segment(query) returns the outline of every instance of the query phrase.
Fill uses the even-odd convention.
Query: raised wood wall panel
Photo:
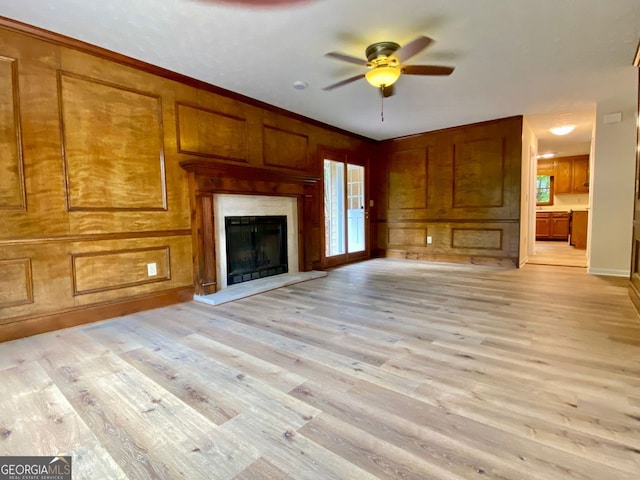
[[[0,123],[1,127],[0,132],[0,210],[26,210],[24,169],[23,164],[21,127],[19,101],[18,76],[17,59],[0,56]]]
[[[165,236],[95,240],[58,241],[46,243],[0,245],[0,258],[7,259],[11,258],[30,259],[33,284],[33,302],[5,307],[0,306],[0,323],[16,321],[13,319],[45,315],[59,311],[68,311],[96,303],[119,300],[127,297],[172,289],[192,286],[191,267],[191,238],[189,234],[172,235],[169,231]],[[121,286],[129,281],[133,274],[130,270],[134,268],[129,255],[107,255],[111,252],[145,251],[152,250],[153,261],[158,263],[158,278],[170,270],[170,276],[168,280],[134,284],[129,286]],[[95,255],[97,263],[103,259],[106,263],[90,272],[88,268],[80,272],[81,282],[74,287],[73,256],[78,254]],[[160,258],[168,247],[170,251],[170,264]],[[99,288],[94,293],[87,292],[94,287]],[[145,263],[143,272],[145,279],[147,271]],[[75,295],[74,290],[82,291],[80,295]],[[123,288],[110,288],[118,284]],[[91,263],[90,257],[82,260]],[[164,264],[169,266],[163,271]],[[119,277],[117,272],[123,272]]]
[[[503,142],[501,138],[490,138],[466,142],[454,143],[453,188],[453,208],[459,208],[463,207],[470,208],[485,208],[502,207],[504,200],[504,163],[505,165]]]
[[[33,303],[33,283],[31,262],[31,258],[14,259],[0,260],[0,309]]]
[[[162,246],[151,248],[144,248],[132,250],[82,253],[75,253],[71,254],[72,262],[72,272],[74,295],[83,295],[102,291],[120,289],[144,284],[170,280],[170,250],[168,246]],[[147,266],[152,263],[156,265],[157,275],[148,276]]]
[[[65,264],[67,275],[71,275],[71,259],[73,254],[95,254],[99,257],[107,252],[117,253],[109,258],[118,265],[107,266],[111,273],[104,274],[105,280],[95,282],[100,283],[100,287],[108,286],[109,288],[92,293],[86,292],[81,295],[74,295],[72,277],[65,286],[74,306],[83,306],[102,301],[121,299],[126,297],[172,289],[187,286],[192,287],[192,252],[191,237],[187,235],[172,236],[168,234],[164,236],[147,238],[134,238],[96,242],[76,242],[68,245],[65,249],[66,255]],[[158,275],[154,277],[147,277],[146,263],[156,262]],[[132,251],[132,256],[126,253]],[[87,279],[87,286],[91,280]]]
[[[494,258],[496,262],[517,265],[519,242],[520,192],[522,136],[522,117],[512,117],[503,119],[410,136],[383,142],[380,157],[376,159],[373,175],[375,187],[372,191],[374,206],[371,210],[373,248],[377,255],[386,255],[425,259],[446,259],[458,261],[478,261],[477,257]],[[409,236],[405,239],[394,229],[420,228],[428,229],[433,244],[417,243]]]
[[[215,292],[217,283],[216,270],[216,256],[215,233],[214,229],[215,219],[213,197],[212,193],[198,195],[198,199],[200,207],[197,214],[201,217],[197,223],[201,226],[198,234],[200,245],[198,246],[201,253],[198,264],[196,284],[199,287],[198,294],[204,295]]]
[[[299,224],[303,224],[304,230],[304,253],[304,258],[300,265],[304,265],[304,270],[306,271],[318,268],[322,259],[322,248],[324,229],[321,223],[321,219],[317,199],[323,197],[321,193],[321,185],[317,184],[306,188],[307,192],[303,198],[303,218],[299,220]]]
[[[502,243],[503,229],[482,229],[460,228],[452,228],[451,243],[452,248],[463,249],[502,250]]]
[[[68,246],[63,243],[54,244],[18,245],[0,245],[0,258],[7,259],[29,259],[31,282],[31,296],[33,302],[23,301],[0,305],[0,324],[10,322],[15,318],[33,316],[72,307],[74,303],[72,296],[72,286],[70,274],[70,263]],[[11,268],[12,273],[8,276],[6,271],[2,272],[2,278],[11,283],[3,286],[2,290],[16,288],[24,293],[25,277],[24,262],[19,264],[13,264]],[[25,295],[21,293],[22,299],[25,300]]]
[[[178,152],[188,154],[242,162],[248,162],[248,141],[247,122],[245,118],[239,117],[196,106],[177,103],[176,108],[177,112]]]
[[[263,144],[264,164],[270,166],[288,168],[298,170],[309,170],[311,166],[309,151],[309,136],[267,125],[263,125]]]
[[[377,255],[398,258],[469,263],[483,263],[516,266],[514,258],[518,251],[518,236],[519,226],[517,222],[501,223],[475,223],[425,222],[421,227],[412,222],[405,225],[401,224],[388,225],[384,223],[377,224],[377,228],[386,237],[379,241]],[[432,244],[426,244],[426,231],[433,240]],[[424,236],[418,243],[418,231],[424,232]],[[389,243],[392,237],[400,243]],[[411,232],[416,232],[412,239]]]
[[[19,80],[19,98],[24,168],[24,178],[27,210],[0,210],[0,238],[20,238],[36,236],[64,235],[70,233],[66,213],[66,205],[61,154],[57,84],[57,69],[59,65],[59,48],[34,39],[5,32],[0,29],[0,55],[18,59],[16,64]],[[1,168],[5,168],[3,160],[0,158]]]
[[[100,81],[66,72],[59,72],[59,91],[64,162],[66,176],[68,210],[162,210],[167,209],[161,103],[158,95]]]
[[[424,227],[420,228],[404,228],[388,227],[388,240],[387,244],[390,246],[398,245],[411,246],[421,246],[426,245],[427,230]]]
[[[390,209],[408,209],[427,208],[428,188],[428,149],[413,149],[394,152],[389,156],[389,175],[388,179],[390,191],[395,193],[389,197],[388,205]]]

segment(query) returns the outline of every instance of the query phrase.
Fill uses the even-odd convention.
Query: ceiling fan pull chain
[[[384,86],[382,86],[380,87],[381,95],[381,122],[384,122]]]

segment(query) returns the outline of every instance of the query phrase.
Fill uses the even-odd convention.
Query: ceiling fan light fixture
[[[401,69],[397,66],[385,65],[387,66],[381,66],[375,67],[366,72],[365,76],[368,83],[377,88],[387,87],[395,83],[401,74]]]
[[[559,136],[567,135],[568,134],[572,132],[576,127],[575,125],[563,125],[561,126],[555,127],[550,129],[549,131],[553,134]]]

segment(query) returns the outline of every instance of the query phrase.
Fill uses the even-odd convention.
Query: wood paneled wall
[[[194,279],[190,192],[187,172],[180,167],[180,162],[196,160],[299,174],[320,175],[321,168],[316,155],[321,145],[367,153],[374,143],[164,70],[40,30],[3,19],[0,23],[0,234],[0,341],[191,298]],[[303,242],[308,250],[318,244],[311,237],[321,233],[321,202],[303,206],[309,229]],[[156,274],[149,276],[147,264],[155,264]],[[308,258],[319,259],[319,252],[306,252]],[[316,186],[314,198],[323,198]]]
[[[517,265],[519,238],[521,147],[522,149],[522,117],[514,117],[391,140],[383,143],[380,155],[372,169],[373,199],[375,205],[371,208],[372,224],[372,237],[377,255],[421,259]],[[427,237],[431,237],[432,243],[427,243]]]
[[[0,18],[0,270],[0,341],[190,299],[199,274],[203,284],[214,271],[215,252],[198,252],[199,239],[213,232],[196,231],[197,215],[211,215],[211,193],[217,190],[298,196],[302,223],[302,266],[318,268],[322,263],[322,182],[308,183],[307,178],[322,177],[322,149],[345,152],[365,162],[371,157],[371,245],[378,254],[413,258],[513,263],[518,258],[520,157],[522,124],[520,117],[418,135],[379,144],[192,79],[38,29]],[[234,170],[233,178],[191,177],[180,165],[192,162],[222,165]],[[156,274],[148,275],[148,264],[155,264]]]

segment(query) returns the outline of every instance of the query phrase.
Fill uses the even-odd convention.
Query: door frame
[[[325,269],[334,267],[348,263],[364,260],[370,258],[370,197],[369,186],[370,182],[369,161],[368,157],[361,155],[354,151],[333,149],[322,147],[319,150],[319,160],[323,170],[324,168],[324,161],[329,160],[344,163],[345,167],[344,183],[345,181],[344,196],[345,213],[344,217],[346,237],[345,244],[345,253],[329,257],[326,256],[326,241],[324,197],[324,175],[322,175],[320,188],[322,193],[321,218],[322,231],[321,240],[321,268]],[[348,216],[346,211],[348,190],[347,188],[348,176],[348,164],[364,167],[365,171],[364,186],[365,191],[364,200],[364,229],[365,247],[363,251],[348,253]]]

